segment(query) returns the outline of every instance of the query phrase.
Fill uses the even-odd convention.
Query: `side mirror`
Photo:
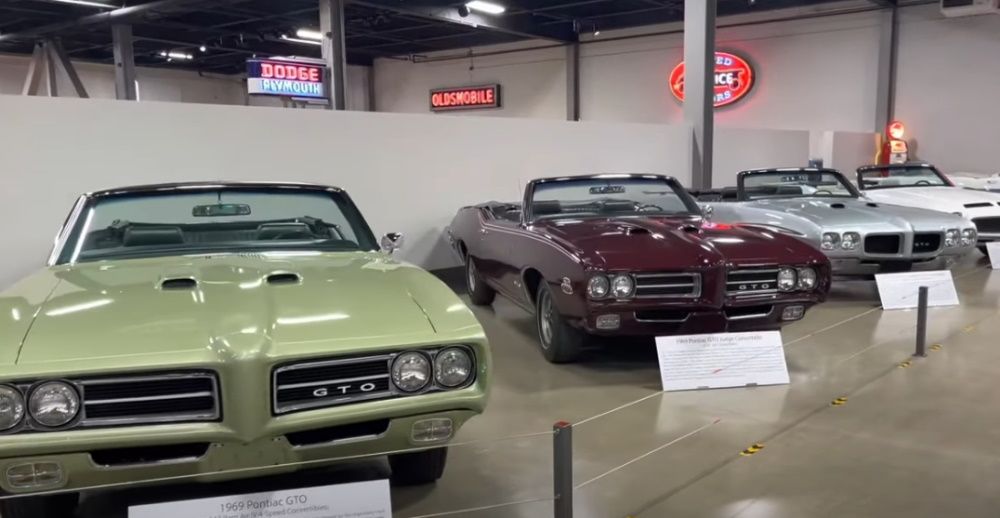
[[[388,233],[381,237],[380,244],[382,252],[392,255],[397,250],[401,248],[404,242],[403,235],[399,233]]]
[[[707,205],[703,207],[703,215],[706,220],[710,220],[712,217],[714,213],[714,207],[711,205]]]

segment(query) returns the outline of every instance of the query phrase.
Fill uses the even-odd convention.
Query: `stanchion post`
[[[928,310],[928,300],[929,288],[925,286],[920,286],[918,294],[917,321],[916,334],[916,349],[914,357],[926,357],[927,312]]]
[[[554,518],[573,518],[573,495],[574,491],[573,476],[573,467],[572,424],[561,420],[553,425],[553,452],[554,512]]]

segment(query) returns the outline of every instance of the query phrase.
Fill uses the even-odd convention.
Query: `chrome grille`
[[[701,296],[701,275],[696,273],[643,273],[634,275],[636,284],[636,298],[695,298]]]
[[[389,372],[392,355],[374,356],[298,363],[279,367],[273,372],[273,413],[280,414],[313,408],[326,407],[393,397],[392,387],[389,378]]]
[[[777,284],[778,268],[756,268],[754,269],[747,269],[733,270],[727,273],[726,289],[727,295],[752,295],[777,293]]]
[[[912,251],[914,254],[935,252],[940,249],[942,241],[942,235],[939,233],[919,233],[914,235],[914,242],[912,247]]]
[[[220,398],[216,376],[209,372],[183,372],[80,380],[76,382],[81,390],[83,402],[82,426],[132,425],[169,422],[213,421],[221,417]]]

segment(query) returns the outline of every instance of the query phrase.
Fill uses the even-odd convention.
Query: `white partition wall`
[[[713,176],[713,187],[735,186],[737,173],[742,170],[758,168],[787,167],[805,167],[809,162],[810,131],[737,128],[721,128],[717,127],[715,133]]]
[[[279,180],[315,182],[342,186],[350,192],[377,232],[400,231],[408,238],[402,257],[431,269],[456,265],[444,242],[443,231],[459,206],[492,199],[517,200],[524,183],[534,177],[599,172],[652,172],[676,175],[686,182],[688,134],[682,127],[661,125],[576,123],[555,121],[276,109],[163,103],[131,103],[108,101],[0,96],[0,175],[4,187],[0,192],[0,227],[5,235],[4,261],[0,268],[0,288],[43,264],[55,233],[78,193],[114,186],[193,180]]]

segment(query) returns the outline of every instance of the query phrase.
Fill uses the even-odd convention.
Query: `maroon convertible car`
[[[695,201],[674,178],[655,175],[599,175],[535,180],[527,185],[523,204],[490,202],[461,209],[448,229],[453,246],[464,260],[469,293],[473,304],[489,305],[498,292],[535,314],[542,352],[550,362],[575,361],[588,335],[663,335],[777,329],[784,323],[800,319],[809,307],[824,300],[830,286],[830,265],[825,255],[803,241],[750,225],[713,223],[704,217]]]

